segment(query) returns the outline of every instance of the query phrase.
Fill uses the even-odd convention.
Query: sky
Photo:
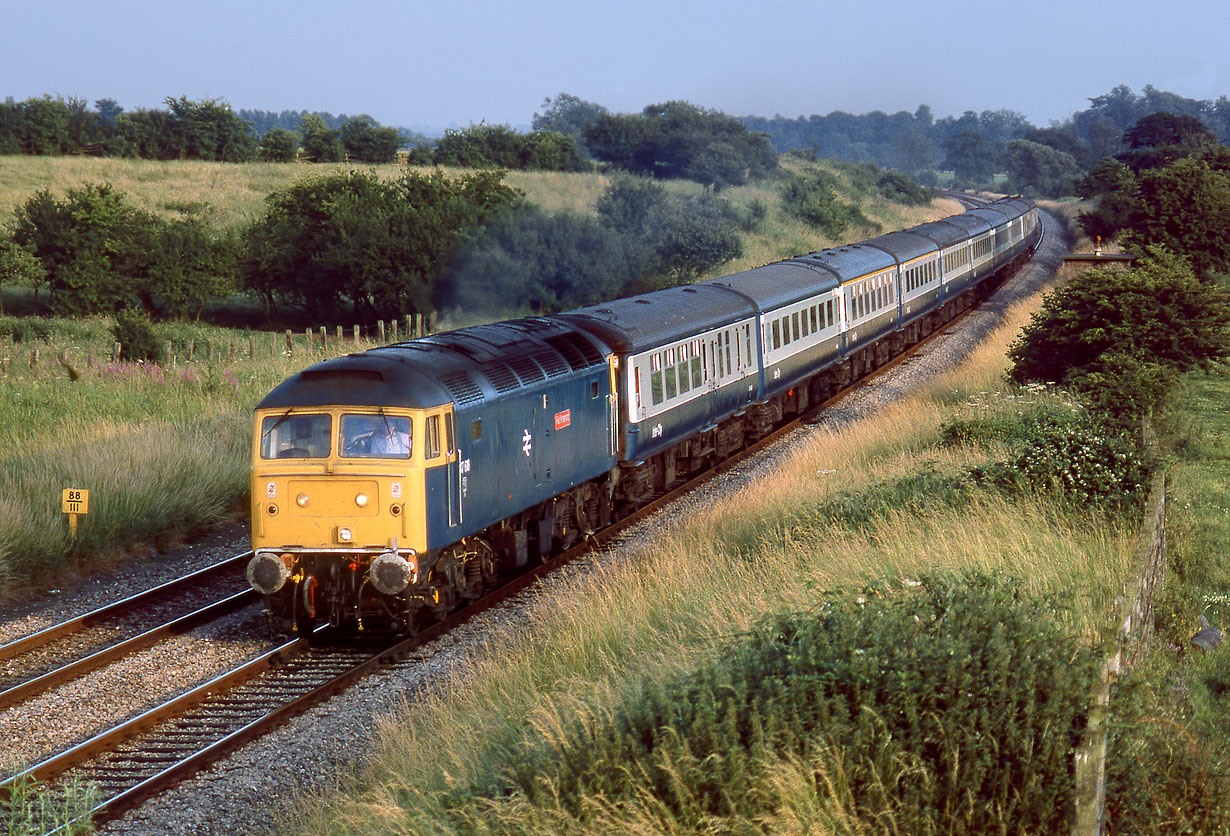
[[[759,116],[911,111],[926,103],[937,117],[997,109],[1017,110],[1039,127],[1059,122],[1121,83],[1139,93],[1146,84],[1198,100],[1230,95],[1230,52],[1225,46],[1230,10],[1222,0],[1122,0],[1118,3],[1046,0],[1031,3],[897,0],[617,0],[600,4],[577,0],[331,0],[199,0],[193,3],[157,0],[0,0],[0,97],[21,100],[40,95],[116,100],[124,109],[164,107],[165,98],[221,99],[235,108],[367,114],[384,124],[432,133],[483,121],[526,129],[547,98],[566,92],[619,113],[636,113],[647,105],[678,99],[737,116]]]

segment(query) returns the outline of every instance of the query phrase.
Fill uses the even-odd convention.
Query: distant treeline
[[[125,110],[113,99],[98,99],[92,109],[84,99],[45,96],[18,102],[10,98],[0,104],[0,154],[60,155],[81,154],[151,159],[194,159],[229,162],[246,162],[255,160],[288,161],[302,153],[308,161],[334,161],[346,159],[374,163],[393,161],[399,148],[422,139],[382,125],[366,114],[352,117],[303,111],[278,113],[246,110],[237,114],[223,101],[210,99],[193,102],[185,97],[165,99],[166,109]]]
[[[1036,193],[1059,194],[1069,190],[1074,179],[1104,158],[1124,150],[1124,134],[1144,117],[1159,112],[1199,119],[1222,144],[1230,143],[1230,99],[1224,96],[1214,101],[1190,99],[1146,85],[1140,96],[1121,84],[1106,94],[1090,98],[1090,106],[1061,123],[1042,128],[1034,126],[1021,114],[1011,110],[968,111],[958,117],[935,118],[927,105],[921,105],[914,113],[900,112],[891,115],[879,111],[858,115],[841,112],[796,118],[748,116],[741,120],[748,129],[766,134],[778,152],[806,151],[818,157],[873,162],[882,166],[920,174],[938,169],[953,171],[959,181],[970,185],[987,183],[993,173],[1009,173],[1015,185]]]

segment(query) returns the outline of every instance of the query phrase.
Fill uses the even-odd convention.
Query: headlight
[[[359,493],[355,498],[356,505],[361,508],[365,507],[368,503],[369,499],[367,495],[363,493]]]
[[[300,507],[306,507],[309,502],[309,496],[305,493],[300,493],[296,498],[296,504]]]
[[[351,529],[344,527],[337,528],[337,537],[339,542],[347,543],[351,542],[353,538],[353,534]]]

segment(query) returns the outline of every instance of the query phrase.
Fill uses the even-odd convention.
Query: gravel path
[[[526,629],[537,590],[531,590],[487,612],[388,671],[372,677],[129,814],[99,829],[100,833],[135,836],[271,834],[297,797],[321,792],[363,768],[380,714],[402,710],[419,694],[456,675],[489,636],[511,629]],[[208,632],[197,631],[157,658],[145,658],[120,670],[108,669],[48,696],[39,716],[57,718],[48,732],[49,719],[24,721],[10,712],[0,714],[0,731],[24,758],[80,736],[110,717],[108,693],[181,689],[199,678],[205,668],[252,655],[262,646],[259,616],[245,610]],[[1048,215],[1048,235],[1037,257],[958,327],[930,343],[916,359],[891,369],[876,385],[860,389],[823,417],[821,427],[841,426],[871,412],[932,377],[953,368],[1001,321],[1005,308],[1044,287],[1062,261],[1067,246]],[[71,613],[84,612],[129,590],[135,591],[247,548],[241,532],[233,529],[159,563],[144,562],[11,612],[0,611],[0,641],[22,635]],[[591,562],[569,566],[568,575],[586,571],[598,561],[631,559],[650,541],[687,516],[680,505],[707,504],[733,494],[789,456],[814,428],[805,427],[629,532],[621,545],[611,548]],[[548,578],[547,586],[567,580]]]

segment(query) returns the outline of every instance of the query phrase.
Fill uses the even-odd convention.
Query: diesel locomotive
[[[405,632],[482,594],[500,575],[545,559],[767,433],[777,424],[884,363],[978,301],[995,275],[1028,256],[1043,233],[1037,208],[1022,198],[1005,198],[948,218],[711,280],[560,313],[459,329],[323,361],[292,376],[267,395],[256,408],[252,460],[252,556],[246,575],[278,627],[307,632],[323,621],[348,629]]]

